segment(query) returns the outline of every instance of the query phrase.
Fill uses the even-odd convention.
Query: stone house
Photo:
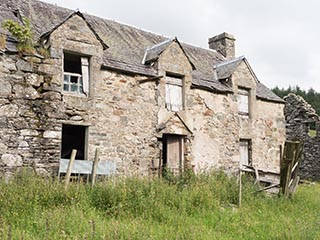
[[[303,155],[302,160],[300,164],[300,170],[299,174],[302,179],[316,180],[319,181],[320,179],[320,137],[319,133],[320,127],[320,118],[317,114],[315,110],[300,96],[291,93],[283,99],[286,101],[284,111],[286,122],[286,135],[288,140],[295,141],[301,141],[303,144]]]
[[[250,165],[271,172],[279,172],[279,147],[285,141],[284,102],[258,80],[245,57],[235,57],[235,38],[226,32],[209,39],[209,50],[180,42],[177,38],[168,38],[112,21],[33,0],[5,0],[0,2],[0,20],[12,19],[21,23],[23,15],[30,19],[37,47],[45,49],[49,56],[21,54],[17,52],[16,41],[2,29],[2,36],[7,35],[1,47],[0,64],[0,142],[1,175],[8,174],[23,166],[32,166],[39,172],[55,173],[60,158],[69,158],[72,147],[78,150],[77,159],[93,159],[95,149],[99,146],[101,161],[115,161],[118,175],[146,175],[163,167],[176,171],[191,167],[196,171],[218,168],[230,172],[238,171],[240,164]]]

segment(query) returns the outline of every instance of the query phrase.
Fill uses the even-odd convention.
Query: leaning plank
[[[254,168],[256,180],[255,179],[255,184],[258,184],[259,186],[260,180],[258,168]]]
[[[68,186],[68,185],[70,181],[71,171],[72,171],[73,163],[74,163],[77,151],[76,149],[73,149],[71,155],[67,170],[66,174],[65,185],[66,190]]]
[[[95,158],[93,163],[91,177],[91,185],[94,186],[96,177],[97,169],[99,162],[99,156],[100,152],[99,148],[96,148],[95,154]]]
[[[242,172],[240,168],[239,170],[239,192],[238,203],[238,207],[241,208],[242,198]]]
[[[278,182],[277,184],[273,184],[269,186],[263,188],[253,192],[251,193],[255,193],[267,190],[273,188],[281,186],[280,185]]]

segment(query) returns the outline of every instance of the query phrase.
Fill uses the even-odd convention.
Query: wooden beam
[[[93,187],[95,183],[96,177],[97,169],[99,162],[100,149],[98,148],[96,148],[95,154],[95,158],[93,163],[91,177],[91,186]]]
[[[279,187],[280,184],[273,184],[269,186],[268,186],[253,192],[251,193],[255,193],[267,190],[275,187]]]
[[[239,192],[238,203],[238,207],[241,208],[242,198],[242,172],[240,167],[239,172]]]
[[[73,149],[71,155],[70,160],[68,166],[68,167],[66,175],[65,184],[65,189],[69,188],[68,187],[69,181],[70,183],[70,178],[73,165],[76,155],[77,151],[76,149]]]

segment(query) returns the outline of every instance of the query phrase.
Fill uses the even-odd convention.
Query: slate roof
[[[245,59],[244,56],[242,56],[231,60],[216,64],[214,67],[214,69],[216,69],[218,79],[224,79],[228,78],[235,72],[237,68],[244,59]]]
[[[104,50],[108,48],[108,47],[104,41],[100,38],[99,34],[96,33],[95,29],[93,29],[91,25],[86,19],[82,13],[78,11],[74,11],[76,12],[71,13],[67,18],[55,26],[50,30],[41,35],[40,38],[45,38],[49,36],[50,36],[50,34],[58,28],[75,15],[77,15],[81,17],[86,23],[87,25],[94,34],[96,37],[100,42]]]
[[[162,52],[174,41],[175,41],[175,38],[171,38],[173,39],[167,39],[164,41],[149,48],[145,51],[145,53],[144,57],[142,61],[142,64],[146,64],[150,62],[152,62],[158,59]]]
[[[148,76],[157,76],[156,71],[151,67],[142,63],[145,53],[147,62],[154,59],[160,54],[166,46],[165,42],[170,42],[170,38],[152,33],[130,26],[87,14],[81,14],[98,38],[103,43],[108,47],[104,52],[103,63],[102,68],[113,69],[120,71],[136,74],[140,74]],[[0,21],[10,18],[20,21],[18,12],[23,16],[28,17],[31,21],[32,26],[37,40],[42,36],[56,28],[71,15],[76,12],[71,10],[35,0],[0,0]],[[221,68],[217,70],[213,66],[221,63],[226,60],[221,54],[213,50],[200,48],[183,43],[179,43],[194,68],[193,75],[193,86],[213,91],[224,93],[232,92],[232,89],[225,82],[218,79],[228,75],[228,71],[232,72],[232,65],[228,66],[231,70]],[[266,100],[278,102],[283,102],[283,100],[274,95],[269,89],[259,83],[257,91],[257,97]]]
[[[181,44],[176,37],[174,38],[168,39],[147,49],[145,52],[145,54],[142,61],[142,64],[147,64],[154,61],[158,59],[163,51],[173,42],[176,42],[180,47],[186,56],[194,71],[196,69],[193,63],[190,59],[184,48]]]
[[[259,82],[257,85],[256,94],[258,99],[274,102],[281,103],[285,103],[285,101],[279,97],[263,84]]]

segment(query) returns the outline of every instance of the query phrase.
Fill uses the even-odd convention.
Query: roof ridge
[[[222,67],[223,66],[234,63],[238,61],[246,59],[245,58],[245,56],[243,55],[241,56],[230,60],[224,61],[222,62],[214,65],[214,68]]]

